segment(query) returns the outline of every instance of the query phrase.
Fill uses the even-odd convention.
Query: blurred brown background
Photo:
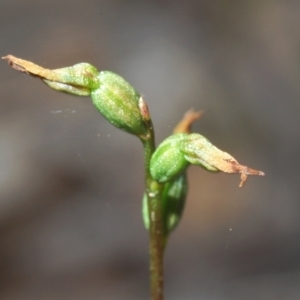
[[[238,189],[239,175],[211,174],[199,168],[189,168],[190,190],[185,215],[179,227],[172,235],[166,254],[166,299],[178,300],[201,299],[211,300],[270,299],[300,299],[300,193],[299,170],[300,130],[299,122],[300,70],[300,1],[169,1],[117,1],[40,1],[0,0],[0,56],[12,54],[50,68],[69,66],[79,62],[89,62],[102,70],[111,70],[125,77],[148,101],[159,142],[169,135],[173,127],[185,111],[192,107],[206,110],[204,118],[194,126],[194,130],[206,136],[221,149],[230,153],[241,163],[265,171],[267,176],[263,178],[251,177],[242,189]],[[141,219],[141,201],[143,190],[143,171],[142,148],[137,138],[113,128],[94,108],[89,98],[80,98],[52,91],[40,81],[12,70],[2,60],[0,69],[0,300],[87,300],[110,299],[135,300],[148,299],[148,238]]]

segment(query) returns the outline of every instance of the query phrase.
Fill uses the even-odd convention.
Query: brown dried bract
[[[9,65],[10,66],[14,69],[31,75],[37,76],[43,79],[46,79],[52,81],[58,81],[59,79],[57,75],[52,71],[39,66],[29,61],[24,60],[16,57],[12,55],[8,55],[3,57],[2,58],[2,59],[7,60]]]
[[[252,169],[246,166],[241,165],[236,161],[234,162],[230,161],[230,162],[232,165],[234,172],[237,172],[241,174],[241,181],[239,185],[239,187],[242,187],[245,182],[246,182],[248,174],[249,175],[264,176],[265,174],[264,172],[257,170]]]
[[[232,157],[227,153],[223,152],[225,157],[228,156],[231,158],[222,158],[220,159],[224,161],[218,164],[218,169],[224,172],[231,173],[240,173],[241,175],[241,181],[238,187],[242,187],[245,182],[246,182],[248,174],[249,175],[264,176],[265,174],[264,172],[257,170],[255,170],[243,165],[241,165]]]
[[[143,97],[144,96],[140,96],[139,101],[139,109],[143,118],[145,121],[149,121],[150,119],[150,115],[147,103],[146,102]]]
[[[191,131],[191,126],[194,122],[202,117],[204,113],[204,111],[196,111],[193,109],[191,109],[186,112],[181,120],[175,127],[173,131],[174,134],[179,133],[190,133]]]

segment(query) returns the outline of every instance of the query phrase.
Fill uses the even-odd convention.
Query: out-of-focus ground
[[[208,137],[216,146],[232,154],[240,163],[265,171],[265,178],[250,178],[242,189],[238,189],[239,175],[211,174],[193,166],[189,171],[190,191],[183,220],[172,236],[166,254],[166,299],[178,300],[189,299],[221,300],[260,299],[267,300],[300,299],[300,184],[299,180],[300,126],[299,118],[300,104],[300,1],[117,1],[39,1],[1,0],[0,5],[0,56],[12,54],[35,62],[47,68],[58,68],[84,61],[92,63],[101,70],[111,70],[125,77],[148,101],[159,142],[169,135],[184,112],[192,107],[205,110],[204,118],[194,126],[194,130]],[[135,137],[115,129],[94,109],[89,98],[80,98],[52,91],[39,80],[11,70],[3,60],[0,69],[0,300],[87,300],[110,299],[135,300],[148,299],[148,240],[140,214],[143,189],[143,158],[141,144]]]

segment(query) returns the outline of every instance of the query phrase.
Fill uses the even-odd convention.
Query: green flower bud
[[[97,69],[88,63],[80,63],[73,66],[59,69],[51,70],[43,68],[31,62],[9,55],[4,57],[13,68],[19,71],[39,77],[48,85],[53,89],[81,96],[91,96],[93,102],[96,107],[108,121],[117,127],[128,132],[136,135],[142,138],[148,133],[145,122],[149,123],[150,117],[146,108],[147,107],[141,96],[134,89],[131,85],[118,75],[108,71],[104,71],[99,73]]]
[[[159,182],[165,182],[169,181],[178,176],[186,169],[189,164],[184,155],[180,150],[180,146],[181,142],[187,138],[188,134],[184,133],[179,133],[170,136],[161,143],[153,154],[150,163],[150,172],[153,178]]]
[[[241,173],[241,179],[240,188],[246,180],[248,175],[252,175],[265,176],[262,171],[255,170],[243,165],[239,164],[236,159],[229,154],[217,148],[207,139],[203,136],[195,133],[191,134],[181,133],[168,137],[163,143],[161,143],[154,153],[150,162],[150,172],[154,179],[160,182],[167,182],[178,176],[187,168],[189,164],[197,165],[202,167],[209,171],[215,172],[220,171],[228,173]]]
[[[92,89],[91,95],[93,102],[96,107],[107,120],[115,126],[128,132],[140,136],[145,135],[147,131],[139,106],[139,102],[140,96],[130,84],[118,75],[109,71],[103,71],[98,74],[99,88]]]
[[[100,113],[111,123],[117,127],[127,132],[137,135],[142,135],[146,133],[146,127],[140,111],[139,104],[140,95],[136,92],[132,86],[120,76],[110,71],[103,71],[99,73],[96,68],[89,64],[85,63],[81,63],[70,67],[51,71],[59,78],[59,82],[44,80],[49,86],[55,89],[82,96],[86,96],[91,95],[93,103]]]
[[[184,209],[187,192],[188,188],[186,172],[172,180],[166,183],[163,190],[162,195],[162,211],[164,232],[166,238],[170,233],[178,224],[181,218]],[[143,217],[144,225],[148,231],[150,226],[149,216],[147,196],[145,192],[143,199]]]

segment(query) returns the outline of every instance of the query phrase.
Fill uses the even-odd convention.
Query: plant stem
[[[152,178],[149,168],[150,160],[155,149],[154,132],[151,120],[149,118],[148,122],[148,136],[142,139],[144,150],[145,172],[146,195],[147,193],[148,208],[150,224],[149,233],[150,241],[149,245],[150,267],[151,300],[163,300],[163,282],[164,280],[163,275],[164,235],[162,215],[161,195],[164,185],[159,183]]]
[[[150,263],[150,269],[151,291],[151,300],[163,300],[163,284],[164,280],[163,276],[164,244],[163,224],[162,220],[161,203],[161,186],[152,183],[151,190],[149,193],[147,192],[150,223],[150,243],[149,247]]]

